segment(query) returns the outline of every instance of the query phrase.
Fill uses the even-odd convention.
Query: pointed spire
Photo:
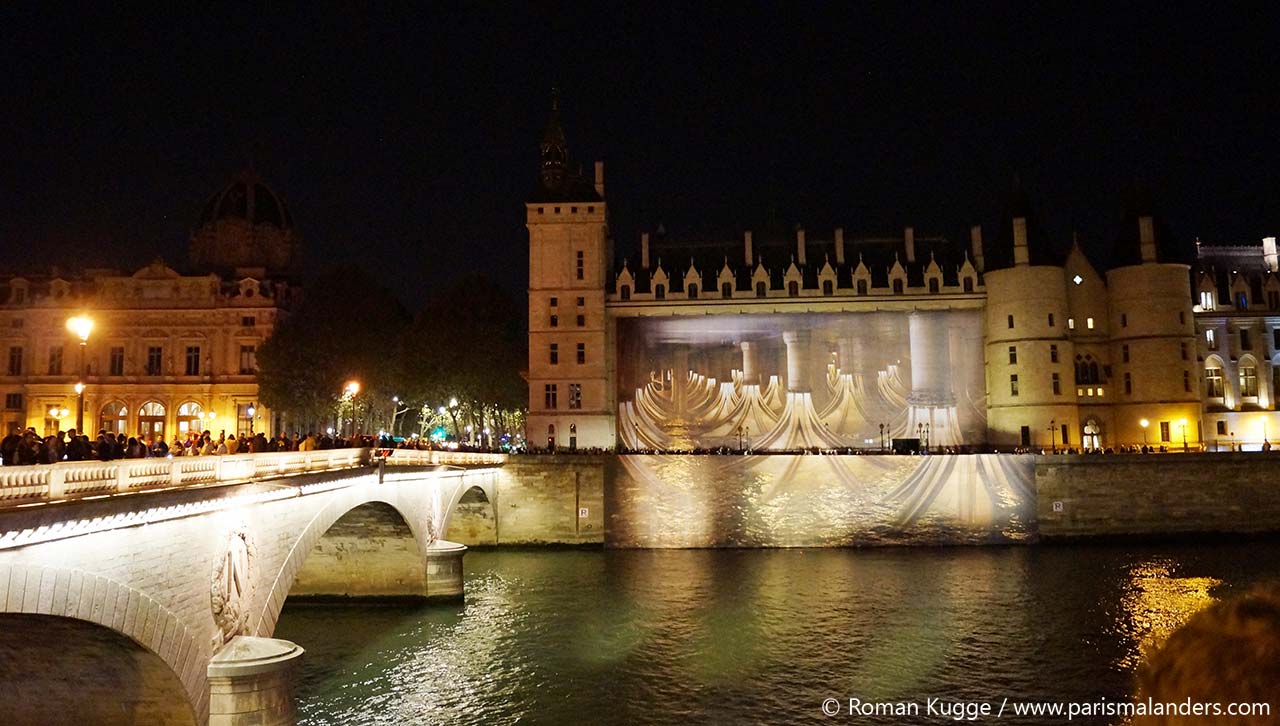
[[[544,131],[540,145],[541,168],[540,173],[542,183],[545,189],[559,189],[564,181],[568,156],[568,149],[559,114],[559,88],[552,88],[551,105],[547,125]]]

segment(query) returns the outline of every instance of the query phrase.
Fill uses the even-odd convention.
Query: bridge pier
[[[464,597],[463,557],[468,548],[464,545],[449,541],[437,540],[426,549],[426,597],[429,602],[461,602]]]
[[[288,640],[243,636],[236,636],[212,658],[207,669],[210,696],[208,726],[293,726],[297,723],[296,700],[298,670],[304,650]]]

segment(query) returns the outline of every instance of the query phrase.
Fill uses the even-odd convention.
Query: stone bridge
[[[286,598],[428,600],[462,598],[462,546],[443,539],[457,505],[492,508],[505,455],[395,451],[381,464],[368,448],[321,451],[76,463],[0,469],[0,685],[0,722],[6,725],[64,723],[125,724],[272,724],[293,722],[292,681],[301,647],[271,637]]]

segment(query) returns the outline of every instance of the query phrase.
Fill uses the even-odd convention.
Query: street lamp
[[[78,399],[77,408],[77,426],[76,430],[78,434],[83,434],[84,391],[86,387],[83,382],[77,382],[74,387]]]
[[[86,315],[78,315],[67,319],[66,328],[80,339],[79,376],[83,379],[85,372],[85,365],[87,341],[94,327],[94,321]],[[77,383],[78,406],[76,424],[77,432],[83,433],[83,418],[84,400],[83,395],[84,383]]]
[[[1145,448],[1148,442],[1147,435],[1147,429],[1150,423],[1148,419],[1142,418],[1139,423],[1142,429],[1143,433],[1143,439],[1144,446]]]
[[[1184,418],[1178,421],[1182,428],[1183,447],[1183,451],[1185,454],[1188,450],[1186,430],[1187,426],[1187,420]]]
[[[254,404],[250,403],[246,412],[249,418],[249,433],[251,437],[254,432],[254,425],[256,412],[257,410]]]
[[[347,382],[344,389],[346,393],[350,395],[351,407],[351,415],[350,419],[351,433],[354,437],[355,431],[355,422],[354,420],[356,407],[356,403],[355,399],[360,389],[360,384],[357,380],[352,380]]]
[[[1056,419],[1051,419],[1049,426],[1049,430],[1051,434],[1051,453],[1056,455]]]

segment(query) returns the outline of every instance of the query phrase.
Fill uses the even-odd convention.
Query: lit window
[[[1200,306],[1203,311],[1211,311],[1215,309],[1215,305],[1214,300],[1215,296],[1213,292],[1209,291],[1202,291],[1200,294]]]
[[[1205,371],[1205,382],[1206,396],[1212,398],[1219,398],[1223,397],[1223,382],[1222,369],[1218,367],[1207,367]]]
[[[581,384],[575,383],[571,383],[569,386],[569,393],[568,408],[573,410],[581,409]]]
[[[1208,347],[1212,348],[1216,348],[1216,338],[1214,329],[1210,328],[1205,330],[1205,336]]]
[[[1079,396],[1083,396],[1084,394],[1084,389],[1082,388],[1078,388],[1077,391],[1077,395]]]
[[[1078,274],[1071,279],[1077,286],[1082,284],[1083,278]]]
[[[1091,397],[1094,396],[1094,391],[1096,390],[1092,387],[1090,387],[1086,389],[1087,391],[1087,395]]]
[[[1075,325],[1074,318],[1068,318],[1068,328],[1073,330],[1075,329]]]
[[[1094,329],[1094,320],[1091,316],[1086,319],[1086,327],[1091,330]]]
[[[1256,397],[1258,393],[1257,370],[1255,366],[1249,365],[1244,365],[1239,368],[1240,393],[1242,397]]]

